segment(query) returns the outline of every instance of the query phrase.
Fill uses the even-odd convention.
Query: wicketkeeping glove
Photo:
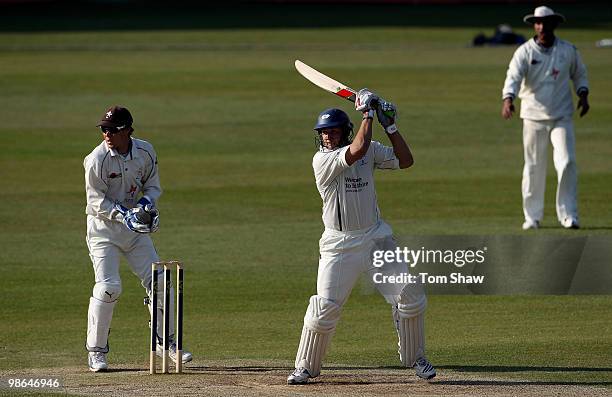
[[[150,223],[147,223],[140,221],[146,216],[150,219],[147,215],[143,214],[145,210],[141,207],[137,207],[129,210],[127,214],[124,217],[123,222],[125,226],[129,229],[134,232],[141,233],[151,233]]]
[[[152,204],[148,204],[143,207],[139,206],[131,209],[128,209],[116,203],[115,208],[123,214],[123,222],[125,226],[133,232],[142,233],[153,233],[159,229],[159,212]]]
[[[356,110],[362,112],[368,111],[374,109],[375,105],[378,100],[378,96],[373,93],[366,88],[359,91],[356,95],[355,106]]]
[[[150,225],[151,231],[149,232],[154,233],[159,229],[159,212],[155,206],[153,202],[147,195],[143,195],[137,203],[137,207],[142,207],[144,211],[137,212],[137,217],[141,223]]]
[[[148,204],[143,207],[144,211],[145,212],[149,215],[150,219],[150,233],[154,233],[155,232],[159,229],[159,209],[155,208],[153,204]]]
[[[379,122],[388,134],[392,134],[398,131],[395,122],[397,118],[397,110],[394,104],[387,102],[383,100],[379,100],[379,105],[376,109],[377,117]]]

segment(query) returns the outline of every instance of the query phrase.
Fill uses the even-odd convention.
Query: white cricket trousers
[[[578,220],[577,197],[577,171],[575,153],[575,141],[572,117],[556,120],[536,121],[524,119],[523,124],[524,167],[523,171],[522,188],[523,205],[525,221],[541,221],[543,217],[547,164],[547,151],[549,138],[553,148],[553,160],[557,175],[556,209],[558,220],[562,223],[567,218]]]
[[[360,275],[364,272],[392,307],[393,320],[397,331],[400,359],[405,366],[412,367],[418,357],[423,357],[425,349],[424,324],[424,313],[426,302],[423,285],[403,283],[404,278],[399,278],[400,282],[376,282],[373,275],[378,272],[382,276],[397,276],[408,271],[406,262],[395,260],[385,263],[380,268],[373,265],[373,252],[377,250],[394,251],[397,246],[389,226],[384,221],[380,221],[366,230],[345,232],[326,229],[320,240],[320,256],[317,283],[317,296],[312,296],[304,318],[304,324],[295,363],[295,368],[305,368],[313,378],[319,375],[324,357],[340,317],[341,309]]]
[[[86,240],[95,276],[95,281],[88,311],[88,324],[86,348],[90,351],[108,352],[108,336],[112,319],[113,309],[122,291],[121,282],[119,271],[120,255],[125,257],[132,271],[140,280],[148,295],[150,293],[151,271],[151,263],[160,260],[149,235],[132,232],[120,222],[102,220],[90,215],[87,218],[87,233]],[[163,322],[158,320],[158,324]]]
[[[148,292],[151,280],[151,263],[160,260],[149,234],[142,234],[133,232],[120,222],[102,220],[88,215],[87,234],[86,240],[93,265],[96,283],[120,283],[119,264],[121,254],[125,257],[132,271],[140,280],[142,285]]]
[[[386,263],[384,267],[378,268],[373,265],[373,250],[383,250],[394,251],[397,245],[393,237],[391,227],[382,220],[375,225],[365,231],[345,232],[326,229],[320,240],[320,256],[317,281],[317,294],[342,306],[348,298],[352,289],[362,273],[366,273],[367,277],[390,304],[394,305],[398,303],[402,291],[406,284],[374,283],[373,279],[376,272],[388,276],[408,273],[408,265],[404,262],[396,262]],[[412,291],[411,295],[416,301],[424,295],[424,287],[420,284],[410,285]]]

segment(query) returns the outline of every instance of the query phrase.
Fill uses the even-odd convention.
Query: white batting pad
[[[91,296],[88,312],[88,320],[87,339],[86,346],[88,351],[93,352],[99,352],[108,353],[108,339],[114,306],[116,301],[110,303],[99,300]]]
[[[399,303],[393,312],[399,339],[399,353],[402,364],[407,367],[412,367],[417,359],[424,356],[425,348],[424,317],[424,313],[426,306],[426,298],[424,295],[421,300],[408,304]]]
[[[319,296],[312,296],[304,319],[304,324],[295,363],[295,368],[302,367],[307,369],[312,377],[316,377],[320,374],[321,366],[338,321],[340,317],[341,307],[329,300]]]

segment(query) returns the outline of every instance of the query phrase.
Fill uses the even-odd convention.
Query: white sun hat
[[[565,18],[562,14],[556,13],[550,8],[545,6],[542,6],[535,8],[534,13],[526,15],[523,19],[525,23],[532,25],[537,19],[548,18],[556,18],[560,22],[565,22]]]

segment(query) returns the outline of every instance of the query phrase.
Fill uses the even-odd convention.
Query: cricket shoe
[[[108,365],[106,359],[106,354],[101,352],[88,352],[88,363],[89,369],[93,372],[103,372],[108,369]]]
[[[176,343],[172,340],[169,347],[169,356],[172,361],[176,364]],[[182,363],[184,364],[192,361],[193,357],[191,352],[184,350],[182,352]],[[163,346],[157,343],[156,354],[159,357],[163,357]]]
[[[429,361],[425,357],[421,357],[416,360],[414,367],[417,376],[423,379],[431,379],[437,375],[435,369]]]
[[[562,223],[562,226],[567,229],[578,229],[580,228],[579,224],[577,220],[572,218],[565,218]]]
[[[306,384],[308,380],[311,376],[307,369],[302,367],[298,367],[300,368],[297,368],[288,376],[287,380],[287,384],[290,385],[302,384]]]
[[[539,221],[533,221],[527,220],[523,223],[522,228],[523,230],[538,229],[540,226]]]

